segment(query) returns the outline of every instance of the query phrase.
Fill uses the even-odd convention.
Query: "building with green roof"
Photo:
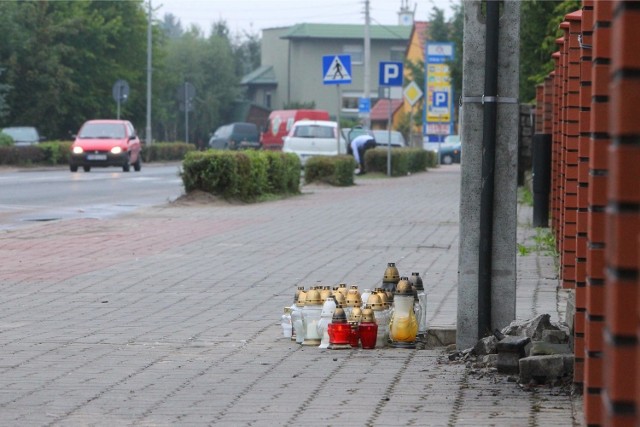
[[[251,101],[272,109],[281,109],[285,106],[293,103],[304,104],[313,103],[316,108],[328,110],[332,116],[336,116],[339,104],[342,117],[358,117],[358,99],[364,95],[364,25],[352,24],[319,24],[303,23],[288,27],[264,29],[262,33],[261,66],[243,78],[242,83],[247,89],[247,95]],[[371,106],[375,103],[378,93],[378,64],[382,61],[404,61],[405,53],[412,29],[412,25],[370,25],[371,50],[370,81]],[[352,83],[340,85],[340,102],[336,85],[323,85],[322,57],[328,55],[346,55],[350,55],[352,66],[351,75]]]

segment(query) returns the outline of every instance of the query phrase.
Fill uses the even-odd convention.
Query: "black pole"
[[[482,175],[480,213],[480,230],[478,284],[478,338],[481,338],[492,332],[492,308],[491,303],[493,216],[495,163],[497,112],[498,63],[499,37],[499,1],[490,0],[486,2],[486,41],[485,60],[484,103],[482,153]]]
[[[533,187],[533,227],[548,227],[549,211],[549,197],[551,185],[551,143],[552,141],[551,134],[534,134],[532,144]]]

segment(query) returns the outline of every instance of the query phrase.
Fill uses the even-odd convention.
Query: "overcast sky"
[[[241,34],[245,31],[251,33],[258,33],[265,28],[289,26],[299,23],[346,23],[359,24],[364,23],[364,0],[197,0],[151,0],[156,19],[162,19],[166,13],[171,13],[181,20],[184,29],[196,23],[207,35],[212,24],[222,19],[226,21],[233,34]],[[370,0],[370,13],[373,24],[398,25],[398,13],[403,0]],[[447,19],[451,16],[450,5],[453,1],[445,0],[408,0],[409,8],[416,6],[416,20],[427,21],[431,11],[434,6],[444,9]]]

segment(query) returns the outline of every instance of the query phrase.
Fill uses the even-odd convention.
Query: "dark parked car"
[[[461,143],[459,135],[448,135],[442,144],[440,144],[438,151],[439,160],[441,164],[445,164],[460,163],[461,159]]]
[[[38,131],[35,127],[21,126],[17,126],[15,127],[11,127],[3,128],[1,132],[10,136],[13,140],[16,146],[20,146],[33,145],[45,140],[45,138],[39,135]]]
[[[71,172],[76,172],[81,165],[86,173],[93,167],[104,167],[113,166],[122,167],[124,172],[128,172],[133,165],[135,171],[141,171],[141,144],[133,126],[129,121],[121,120],[91,120],[83,124],[71,147],[69,162]]]
[[[257,126],[253,123],[239,122],[224,125],[218,128],[210,139],[208,144],[210,148],[217,149],[228,149],[232,150],[247,149],[259,149],[261,146],[259,138],[259,131]]]

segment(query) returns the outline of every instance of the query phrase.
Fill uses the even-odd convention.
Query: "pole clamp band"
[[[506,97],[494,96],[487,96],[484,95],[480,96],[473,96],[469,97],[461,96],[460,99],[460,107],[465,103],[478,103],[483,104],[488,103],[511,104],[518,104],[519,102],[517,98]]]

